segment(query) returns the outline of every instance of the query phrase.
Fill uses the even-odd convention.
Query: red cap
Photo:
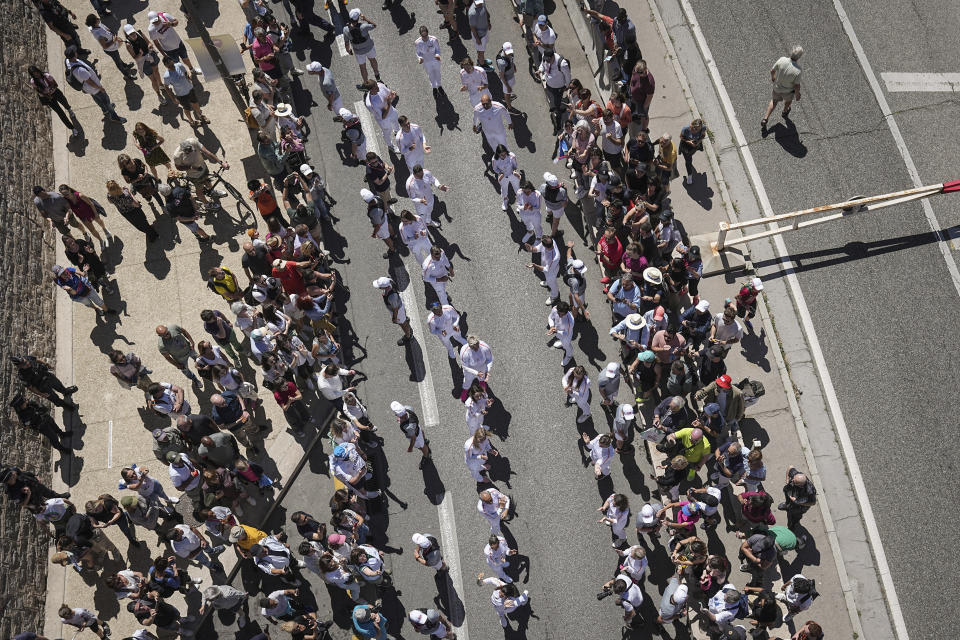
[[[731,388],[732,384],[732,378],[728,375],[725,374],[720,376],[716,380],[716,384],[721,388],[727,389]]]

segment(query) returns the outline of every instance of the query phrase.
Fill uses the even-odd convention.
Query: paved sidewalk
[[[749,446],[759,439],[767,468],[766,490],[777,503],[781,500],[786,468],[791,465],[806,471],[805,451],[809,448],[793,386],[775,329],[763,304],[753,327],[727,357],[728,371],[735,381],[748,378],[762,382],[767,393],[748,410],[741,424],[741,441]],[[816,619],[830,637],[853,638],[864,636],[857,613],[848,609],[852,601],[845,570],[837,564],[837,550],[830,547],[828,533],[833,524],[826,525],[819,505],[804,516],[803,525],[812,540],[802,551],[787,554],[785,560],[770,570],[775,591],[780,589],[784,578],[799,572],[815,579],[821,598],[795,622]],[[681,128],[699,115],[676,61],[676,55],[653,6],[645,0],[627,0],[623,3],[636,27],[637,40],[656,82],[656,93],[649,110],[651,139],[669,132],[676,142]],[[670,200],[687,237],[716,232],[720,221],[735,218],[735,211],[709,139],[705,144],[707,152],[696,155],[694,161],[698,172],[690,186],[685,183],[683,174],[672,182]],[[564,6],[574,26],[601,96],[606,100],[612,87],[605,71],[597,72],[602,62],[602,43],[575,0],[565,0]],[[725,298],[732,298],[749,275],[742,272],[705,278],[700,285],[700,298],[712,301],[711,312],[720,312]],[[710,538],[710,552],[724,548],[729,558],[734,559],[741,541],[722,526],[715,531],[720,541]],[[740,588],[748,581],[747,574],[739,573],[735,561],[730,581]],[[603,13],[616,16],[618,6],[608,2]],[[648,422],[652,417],[652,407],[646,405],[641,412]],[[796,629],[792,626],[779,628],[773,638]],[[785,524],[786,513],[774,510],[779,524]],[[649,451],[656,463],[664,457],[649,446]],[[696,637],[707,637],[694,623],[691,629]],[[665,584],[667,578],[655,575],[654,582]],[[705,255],[710,248],[702,245]],[[823,502],[823,488],[818,485]]]
[[[157,350],[156,323],[180,324],[197,340],[208,339],[198,315],[203,308],[217,309],[232,319],[228,303],[205,287],[206,271],[215,265],[229,268],[245,283],[240,261],[244,228],[233,199],[224,198],[225,213],[207,217],[204,226],[216,239],[208,245],[199,244],[182,225],[177,243],[173,224],[165,214],[155,224],[161,238],[151,245],[106,200],[105,180],[114,179],[123,184],[116,161],[119,152],[142,159],[131,135],[135,123],[141,120],[166,138],[163,148],[171,158],[181,139],[198,136],[203,145],[231,164],[224,177],[245,195],[247,179],[265,175],[246,135],[237,109],[222,79],[199,77],[198,97],[204,113],[213,121],[208,127],[194,130],[178,116],[179,110],[171,103],[161,108],[147,78],[125,83],[114,65],[81,24],[91,7],[82,0],[64,2],[78,15],[82,40],[98,59],[103,81],[120,114],[129,121],[124,125],[102,120],[100,109],[86,95],[64,88],[85,134],[83,141],[67,140],[68,133],[57,120],[53,123],[56,184],[66,183],[103,203],[107,211],[106,225],[117,238],[104,257],[119,293],[105,297],[109,305],[121,311],[115,320],[102,321],[89,309],[71,303],[62,292],[56,292],[58,376],[81,387],[75,397],[81,408],[73,428],[80,430],[74,445],[84,445],[71,460],[54,461],[55,489],[72,491],[72,500],[82,512],[84,502],[106,492],[118,498],[131,492],[117,489],[120,469],[132,463],[148,467],[170,495],[177,495],[168,478],[166,466],[153,456],[150,430],[173,423],[146,409],[141,391],[123,389],[109,373],[109,352],[113,349],[136,352],[153,372],[150,379],[181,385],[195,411],[210,412],[209,396],[216,391],[209,383],[198,396],[187,378],[164,360]],[[63,638],[74,631],[62,628],[55,612],[62,602],[97,610],[113,627],[113,637],[124,638],[140,627],[133,616],[119,609],[125,605],[98,580],[94,590],[72,569],[49,565],[44,635]],[[294,438],[269,390],[259,389],[264,404],[257,417],[271,426],[265,441],[266,456],[256,459],[277,479],[285,478],[297,464],[310,437]],[[120,531],[111,526],[106,534],[120,552],[108,566],[117,571],[125,557],[131,568],[146,573],[151,558],[160,551],[155,534],[138,529],[138,536],[149,544],[145,550],[130,548]],[[220,2],[213,22],[202,8],[204,24],[211,33],[239,34],[246,21],[237,2]],[[147,33],[147,6],[133,14],[115,4],[113,17],[104,23],[115,32],[128,22]],[[49,70],[65,88],[62,41],[48,32]],[[164,10],[179,20],[178,32],[184,40],[200,35],[180,9],[169,6]],[[256,507],[246,506],[242,520],[256,524],[269,505],[262,500]],[[185,615],[188,608],[178,593],[169,600]],[[236,561],[230,549],[221,558],[228,572]],[[159,212],[143,201],[146,217],[152,222]],[[248,380],[253,378],[252,359],[241,368]],[[191,573],[210,583],[208,571],[194,568]],[[58,262],[66,264],[58,237]],[[190,613],[195,613],[200,604],[190,600]],[[191,521],[188,507],[182,504],[180,510]],[[197,55],[190,49],[189,58],[196,65]],[[130,59],[121,46],[123,60]]]

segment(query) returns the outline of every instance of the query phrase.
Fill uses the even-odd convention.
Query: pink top
[[[269,36],[266,35],[263,42],[255,38],[251,48],[255,58],[259,58],[270,55],[274,50],[274,43]],[[258,61],[257,66],[265,72],[271,70],[276,66],[272,61]]]

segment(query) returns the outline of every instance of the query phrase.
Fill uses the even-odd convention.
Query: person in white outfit
[[[492,401],[479,383],[475,380],[470,389],[465,402],[466,412],[465,417],[468,431],[472,434],[478,429],[486,429],[484,422]]]
[[[547,334],[555,337],[555,340],[551,343],[552,348],[563,349],[565,354],[563,359],[561,365],[565,366],[569,363],[573,356],[572,340],[574,325],[574,318],[570,310],[569,304],[563,301],[559,301],[556,306],[552,308],[548,317],[548,324],[549,328]]]
[[[415,204],[418,214],[432,221],[432,213],[435,203],[434,186],[444,192],[449,190],[448,186],[440,182],[429,170],[425,170],[419,163],[413,167],[405,185],[409,197]]]
[[[481,386],[486,390],[493,361],[492,352],[489,346],[475,336],[469,336],[466,345],[461,348],[460,352],[461,364],[463,371],[463,379],[461,397],[461,401],[465,402],[470,388],[474,380],[478,380]]]
[[[550,296],[544,304],[553,305],[559,296],[557,279],[560,262],[560,251],[551,236],[545,234],[540,237],[540,242],[532,246],[528,243],[524,243],[523,249],[531,253],[540,253],[540,264],[529,263],[527,267],[541,272],[545,278],[539,285],[549,289]]]
[[[460,91],[467,91],[472,105],[475,107],[480,104],[482,95],[489,95],[488,90],[488,81],[486,71],[483,69],[474,65],[472,60],[468,55],[461,63],[461,71],[460,73],[462,85]]]
[[[634,545],[624,550],[616,549],[617,554],[622,558],[620,567],[622,571],[631,577],[635,583],[641,584],[648,567],[648,561],[644,547],[640,545]]]
[[[459,327],[460,315],[452,305],[443,305],[438,302],[434,302],[430,306],[431,313],[428,319],[428,327],[430,332],[438,337],[447,349],[449,359],[456,359],[457,353],[450,341],[454,339],[458,341],[461,347],[466,344],[466,340],[462,335]]]
[[[498,457],[499,453],[492,445],[485,429],[481,427],[477,429],[471,437],[464,442],[464,458],[467,468],[476,482],[492,483],[487,474],[489,467],[488,460],[491,455]]]
[[[335,446],[329,458],[329,466],[334,476],[342,482],[350,492],[355,493],[361,498],[366,499],[374,498],[380,495],[380,490],[367,491],[363,485],[364,481],[371,478],[372,474],[368,469],[365,461],[354,443],[342,443]]]
[[[396,134],[395,139],[408,168],[412,173],[413,167],[418,165],[422,166],[425,159],[425,154],[430,152],[431,148],[427,142],[420,126],[411,122],[407,116],[402,115],[397,119],[400,129]]]
[[[583,366],[576,366],[570,368],[564,375],[562,379],[562,384],[567,397],[566,401],[568,405],[575,402],[582,412],[581,416],[577,418],[577,423],[583,423],[590,417],[591,411],[589,402],[590,394],[590,380]]]
[[[370,79],[363,86],[367,93],[364,99],[365,106],[370,111],[381,130],[386,145],[391,151],[399,152],[394,139],[395,132],[399,129],[398,119],[399,115],[392,103],[396,97],[396,93],[384,84]]]
[[[477,576],[478,586],[489,585],[496,587],[491,596],[491,602],[500,619],[501,624],[505,629],[510,625],[506,615],[529,603],[529,596],[528,591],[520,592],[512,582],[508,583],[496,577],[483,577],[482,573]]]
[[[517,158],[514,153],[510,152],[505,145],[498,145],[495,150],[494,156],[492,162],[493,170],[501,187],[502,207],[502,211],[507,211],[509,204],[509,192],[512,184],[515,196],[519,196],[520,188],[520,179],[521,175],[519,171]]]
[[[543,236],[542,219],[543,198],[531,182],[525,181],[515,199],[523,223],[527,231],[521,241],[525,243],[532,239]]]
[[[434,36],[430,35],[427,26],[420,26],[419,30],[420,36],[415,42],[415,47],[418,64],[423,65],[428,77],[435,97],[441,87],[441,51],[438,39]]]
[[[603,434],[596,437],[591,440],[588,434],[583,434],[582,437],[588,449],[591,461],[593,462],[594,472],[597,479],[610,475],[610,464],[615,455],[615,450],[612,444],[612,438],[607,434]]]
[[[445,305],[449,303],[446,288],[447,282],[454,277],[454,269],[452,265],[442,249],[437,246],[433,246],[430,251],[430,255],[422,262],[422,274],[424,282],[430,284],[435,291],[441,305]]]
[[[511,565],[506,556],[517,555],[517,549],[510,549],[506,539],[501,535],[491,535],[486,546],[484,548],[484,555],[488,565],[498,578],[506,583],[512,583],[513,579],[506,574],[504,569]]]
[[[492,100],[489,94],[485,94],[481,97],[479,105],[475,106],[473,114],[473,130],[476,134],[482,131],[485,140],[492,151],[500,145],[507,147],[507,129],[513,130],[512,122],[509,112],[503,104]]]
[[[626,542],[626,528],[630,520],[630,510],[627,496],[623,494],[615,493],[609,496],[597,510],[603,514],[598,522],[610,526],[614,539],[612,543],[613,548],[618,548]]]
[[[430,221],[407,210],[403,210],[400,215],[399,234],[402,240],[407,246],[420,265],[429,256],[433,245],[427,233],[427,228],[439,226],[436,222]]]
[[[621,382],[620,363],[616,362],[609,362],[605,369],[599,374],[597,382],[602,404],[605,408],[612,408],[615,404]]]
[[[493,487],[480,492],[477,505],[477,509],[488,521],[492,534],[500,534],[501,530],[501,522],[508,515],[510,506],[510,498]]]

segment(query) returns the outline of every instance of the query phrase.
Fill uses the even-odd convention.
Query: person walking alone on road
[[[507,211],[509,206],[509,195],[511,184],[513,187],[515,198],[519,196],[521,174],[519,170],[517,159],[514,153],[510,152],[505,145],[499,144],[495,149],[492,161],[492,167],[497,180],[501,187],[502,207],[502,211]]]
[[[801,97],[800,88],[800,81],[802,72],[798,62],[804,51],[801,46],[796,45],[791,49],[789,57],[785,56],[778,59],[770,70],[770,77],[773,85],[772,96],[761,122],[761,130],[766,130],[768,121],[777,103],[784,101],[782,117],[787,120],[793,100],[799,101]]]
[[[380,78],[376,54],[375,44],[369,33],[378,26],[366,18],[358,7],[349,11],[349,20],[343,30],[345,48],[348,54],[353,54],[357,61],[362,79],[362,83],[357,88],[362,89],[364,84],[368,82],[368,74],[366,64],[368,59],[373,70],[375,78],[379,82]]]
[[[506,130],[512,130],[513,126],[509,111],[504,105],[497,101],[493,101],[489,94],[484,94],[480,99],[480,104],[475,107],[473,113],[473,130],[476,134],[481,132],[486,143],[492,152],[500,146],[507,147],[507,137]]]
[[[493,483],[488,475],[489,465],[489,455],[498,456],[499,452],[493,446],[485,429],[481,426],[477,428],[471,437],[467,439],[464,445],[465,463],[473,478],[478,483]]]
[[[387,206],[381,197],[376,196],[368,189],[364,188],[360,190],[360,195],[367,207],[366,213],[372,227],[371,237],[381,239],[386,246],[387,250],[382,256],[383,259],[389,259],[391,255],[397,253],[391,236],[390,223],[387,214]]]
[[[491,27],[491,19],[486,7],[484,0],[473,0],[467,11],[467,17],[476,51],[478,64],[485,67],[489,67],[489,62],[485,57],[486,48],[489,38],[489,31]]]
[[[576,402],[582,413],[577,419],[577,423],[581,424],[591,417],[591,411],[589,402],[590,396],[590,380],[583,366],[577,366],[569,369],[564,375],[562,379],[562,385],[566,394],[566,407]]]
[[[498,534],[489,536],[488,543],[484,548],[484,553],[487,563],[490,568],[497,576],[501,580],[507,583],[512,583],[513,579],[506,574],[504,569],[511,564],[505,557],[516,555],[519,551],[510,548],[504,536]]]
[[[510,498],[493,487],[480,492],[477,506],[477,510],[488,520],[491,530],[491,534],[495,534],[499,535],[501,532],[501,521],[506,520],[510,509]]]
[[[480,104],[482,95],[489,95],[488,90],[488,81],[486,72],[481,68],[473,64],[473,60],[468,56],[460,62],[461,70],[460,74],[462,86],[459,91],[467,91],[472,105],[476,108]]]
[[[538,253],[540,257],[540,265],[530,262],[527,267],[541,272],[545,278],[539,285],[549,289],[550,296],[544,303],[549,306],[555,304],[559,297],[557,278],[559,272],[560,256],[560,251],[551,236],[544,234],[536,245],[524,244],[522,249],[531,253]]]
[[[373,282],[373,286],[380,290],[384,303],[391,314],[391,322],[400,326],[403,332],[403,336],[397,341],[397,346],[402,346],[409,342],[412,336],[412,329],[406,314],[404,305],[399,294],[395,289],[395,285],[391,279],[386,277],[381,277]]]
[[[425,154],[431,151],[420,126],[411,122],[407,116],[402,115],[397,119],[400,128],[395,137],[396,143],[409,169],[412,173],[414,166],[422,166],[425,160]]]
[[[706,135],[706,129],[702,120],[698,118],[692,121],[691,124],[683,128],[680,133],[680,139],[679,152],[684,158],[687,175],[685,179],[687,184],[692,184],[695,171],[692,160],[694,154],[698,151],[703,151],[703,141]]]
[[[563,301],[559,301],[549,314],[547,322],[549,327],[546,335],[553,336],[550,347],[564,350],[564,357],[560,365],[565,367],[573,357],[572,339],[575,320],[570,310],[569,304]]]
[[[444,192],[448,191],[449,187],[438,180],[429,170],[425,170],[421,165],[417,164],[411,169],[411,173],[405,184],[408,196],[414,202],[418,215],[422,216],[429,221],[433,221],[432,214],[435,203],[436,197],[433,191],[435,187]]]
[[[418,563],[433,569],[440,573],[449,570],[444,560],[439,543],[434,535],[419,533],[412,534],[412,541],[416,545],[413,552],[414,558]]]
[[[438,246],[433,246],[430,251],[430,255],[422,262],[422,275],[424,282],[430,284],[434,290],[441,305],[448,305],[449,301],[446,289],[447,282],[454,277],[454,269],[444,251]]]
[[[449,359],[456,359],[457,353],[451,342],[452,338],[457,340],[461,347],[466,344],[466,339],[462,336],[459,325],[460,315],[452,305],[442,305],[437,301],[430,305],[431,314],[428,320],[428,327],[431,333],[437,336],[447,349]]]
[[[391,410],[394,414],[401,430],[408,440],[408,447],[407,452],[412,452],[413,448],[418,448],[421,452],[423,456],[419,466],[422,470],[424,463],[432,457],[420,420],[411,407],[404,405],[394,400],[390,405]]]
[[[420,38],[415,41],[415,46],[416,56],[419,64],[423,65],[431,85],[434,98],[443,92],[441,85],[441,51],[438,39],[434,36],[430,35],[428,27],[424,25],[419,27]]]

